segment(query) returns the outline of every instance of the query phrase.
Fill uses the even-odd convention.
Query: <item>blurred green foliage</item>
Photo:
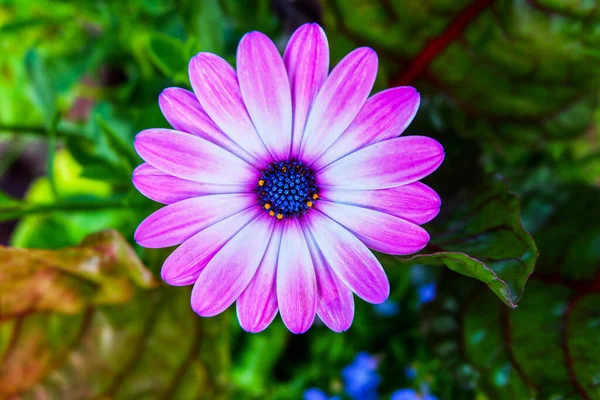
[[[599,79],[600,9],[594,1],[525,0],[333,0],[288,2],[281,0],[154,0],[77,2],[42,0],[0,0],[0,221],[17,221],[9,248],[0,248],[0,398],[182,398],[300,398],[308,386],[345,397],[340,371],[362,350],[379,356],[382,398],[402,387],[427,388],[441,399],[600,399],[600,216]],[[131,239],[138,222],[159,206],[144,198],[131,186],[132,169],[141,162],[131,146],[135,134],[144,128],[168,126],[157,106],[157,95],[168,86],[188,87],[187,60],[199,50],[219,53],[234,65],[237,42],[249,30],[265,31],[282,48],[293,25],[308,17],[302,3],[316,4],[330,43],[333,64],[356,46],[372,46],[381,57],[377,90],[396,85],[414,85],[422,94],[421,110],[409,131],[435,137],[446,147],[447,161],[427,181],[444,199],[441,215],[427,226],[433,240],[423,253],[407,258],[380,256],[392,284],[391,300],[399,304],[399,315],[383,315],[367,303],[357,302],[354,326],[345,334],[334,334],[318,323],[305,335],[291,336],[279,319],[262,334],[250,335],[241,331],[232,312],[213,319],[200,319],[189,308],[189,290],[152,284],[168,252],[138,248]],[[424,272],[435,281],[440,294],[432,304],[420,304],[415,274]],[[44,168],[44,176],[36,176],[24,195],[14,188],[26,169],[17,162],[28,157]],[[403,373],[408,365],[417,372],[413,379]]]

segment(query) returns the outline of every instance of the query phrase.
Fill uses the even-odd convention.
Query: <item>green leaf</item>
[[[541,254],[535,270],[527,285],[527,292],[515,310],[500,306],[490,294],[471,282],[448,275],[442,280],[440,297],[428,312],[426,318],[427,334],[434,344],[434,349],[449,367],[457,369],[466,364],[473,370],[468,379],[484,391],[490,399],[552,398],[563,399],[600,399],[600,388],[598,384],[600,349],[598,339],[600,335],[600,260],[596,247],[579,244],[580,240],[590,244],[590,236],[600,237],[596,227],[594,206],[600,198],[600,190],[580,185],[567,185],[547,189],[549,193],[530,193],[523,202],[525,219],[531,221],[532,213],[538,213],[537,224],[532,229]]]
[[[200,2],[192,0],[177,0],[176,5],[178,12],[183,18],[188,36],[198,41],[199,45],[199,50],[222,54],[224,50],[225,40],[225,21],[219,0],[207,0]]]
[[[185,75],[187,68],[188,60],[185,54],[184,45],[181,41],[169,36],[163,34],[155,33],[150,36],[148,40],[148,50],[151,60],[162,73],[175,80],[179,80],[181,74]]]
[[[29,51],[25,56],[26,69],[34,89],[35,98],[42,111],[48,126],[50,126],[56,114],[57,106],[57,96],[54,84],[44,60],[36,51]]]
[[[571,138],[583,134],[592,121],[594,110],[598,103],[600,59],[589,51],[598,48],[600,37],[592,30],[585,28],[600,23],[600,17],[586,2],[528,1],[432,1],[424,5],[419,1],[325,0],[325,22],[333,54],[332,58],[337,59],[358,45],[372,46],[382,59],[382,86],[415,85],[425,93],[441,100],[450,107],[445,114],[446,121],[451,123],[457,132],[484,140],[498,150],[499,145],[517,143],[539,148],[547,141]]]
[[[484,282],[507,306],[515,308],[522,295],[525,283],[533,271],[538,254],[534,241],[521,224],[519,198],[505,190],[499,183],[493,190],[480,196],[471,203],[464,206],[447,228],[446,232],[434,234],[430,243],[423,252],[411,257],[400,259],[406,263],[421,263],[433,265],[445,264],[449,269]]]

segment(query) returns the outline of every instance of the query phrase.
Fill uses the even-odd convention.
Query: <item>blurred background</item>
[[[596,0],[149,0],[114,1],[0,0],[0,242],[0,308],[0,399],[333,399],[540,399],[600,399],[600,108],[600,7]],[[440,169],[426,180],[444,199],[440,216],[425,227],[433,234],[431,244],[419,255],[403,258],[380,256],[392,285],[390,300],[378,307],[357,300],[355,322],[348,332],[336,335],[317,321],[306,335],[291,335],[278,317],[264,333],[252,335],[240,330],[233,310],[211,319],[198,318],[189,307],[189,288],[172,288],[160,283],[159,266],[172,249],[147,251],[131,239],[138,222],[160,206],[142,197],[131,185],[131,170],[141,162],[131,146],[136,133],[148,127],[168,127],[156,103],[159,92],[169,86],[189,87],[186,63],[198,51],[215,52],[234,64],[237,42],[246,31],[259,30],[270,36],[282,50],[294,28],[307,21],[317,21],[327,30],[333,64],[355,47],[370,46],[378,52],[381,66],[374,92],[393,86],[412,85],[422,93],[421,111],[406,133],[431,136],[443,143],[448,157]]]

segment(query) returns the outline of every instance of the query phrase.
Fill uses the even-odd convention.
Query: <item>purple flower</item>
[[[435,396],[427,394],[421,395],[413,389],[401,389],[396,391],[391,395],[390,400],[439,400]]]
[[[366,353],[362,352],[357,355],[351,364],[345,367],[342,371],[342,377],[344,381],[344,389],[350,398],[358,400],[371,400],[377,399],[377,388],[381,382],[381,378],[377,372],[378,364],[378,359]]]
[[[330,73],[327,37],[317,24],[305,24],[293,34],[282,58],[270,38],[259,32],[249,33],[239,42],[236,71],[223,59],[211,53],[198,53],[189,63],[189,76],[194,93],[178,88],[168,88],[158,97],[161,110],[174,129],[147,129],[136,136],[135,149],[145,162],[134,171],[133,184],[147,197],[167,205],[141,222],[134,239],[143,247],[156,248],[180,245],[162,265],[162,278],[171,285],[194,285],[190,304],[199,315],[207,317],[221,313],[237,300],[237,313],[242,328],[254,333],[265,329],[279,311],[286,326],[295,334],[307,331],[317,315],[334,331],[348,330],[354,316],[353,292],[370,303],[382,303],[389,295],[389,282],[380,264],[368,248],[388,254],[410,254],[424,248],[430,237],[420,225],[437,216],[441,202],[436,192],[417,181],[435,171],[445,156],[439,142],[423,136],[399,137],[414,117],[421,97],[411,86],[389,89],[369,97],[377,72],[377,56],[371,48],[360,48],[347,55]]]

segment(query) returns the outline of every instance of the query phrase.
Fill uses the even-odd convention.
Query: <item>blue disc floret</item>
[[[268,212],[270,216],[280,219],[303,215],[311,209],[318,198],[317,189],[314,172],[302,162],[293,160],[288,161],[274,162],[270,164],[261,173],[256,189],[261,207]]]

